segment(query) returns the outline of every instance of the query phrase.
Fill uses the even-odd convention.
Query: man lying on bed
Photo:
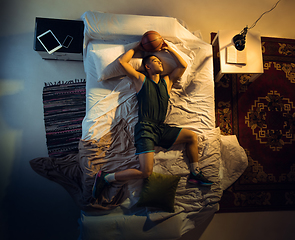
[[[177,52],[176,52],[164,41],[160,51],[168,51],[173,57],[177,66],[170,74],[162,77],[163,67],[161,60],[154,55],[149,55],[143,59],[143,64],[147,72],[147,76],[135,70],[129,63],[136,52],[143,50],[140,43],[135,47],[126,52],[119,57],[118,61],[125,71],[127,76],[131,78],[134,83],[137,94],[138,104],[139,109],[138,112],[139,120],[135,127],[135,140],[136,154],[139,154],[140,169],[128,169],[113,173],[98,172],[93,189],[93,196],[97,198],[103,190],[105,186],[115,181],[124,181],[133,179],[146,178],[150,176],[153,172],[154,154],[154,146],[160,146],[168,150],[172,145],[177,144],[185,143],[187,153],[190,163],[190,174],[188,178],[189,183],[197,184],[209,186],[213,183],[203,176],[198,166],[198,139],[196,133],[188,129],[173,127],[164,123],[167,111],[169,96],[173,83],[182,76],[187,66],[187,64]]]

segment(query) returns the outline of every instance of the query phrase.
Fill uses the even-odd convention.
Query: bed
[[[33,169],[41,175],[62,185],[70,194],[81,210],[79,239],[178,239],[187,232],[193,229],[217,211],[223,191],[236,181],[249,164],[244,149],[239,145],[236,136],[221,136],[219,128],[215,128],[214,90],[212,46],[201,39],[199,34],[192,34],[182,22],[175,18],[169,17],[114,14],[95,11],[87,11],[81,16],[85,26],[84,32],[83,59],[86,76],[86,114],[82,124],[82,137],[79,144],[79,153],[60,158],[37,158],[30,162]],[[168,150],[156,147],[153,175],[147,179],[113,183],[103,191],[102,196],[95,200],[92,196],[92,188],[96,173],[100,170],[110,172],[139,167],[138,158],[135,154],[133,130],[137,120],[137,106],[136,93],[132,82],[122,71],[115,61],[117,57],[140,41],[142,34],[149,30],[154,30],[160,33],[163,37],[188,63],[188,67],[181,79],[174,85],[170,97],[166,123],[196,131],[199,139],[199,162],[202,173],[215,183],[209,188],[187,184],[187,178],[189,174],[188,161],[185,151],[185,145],[176,145]],[[164,71],[168,74],[175,64],[168,52],[156,53],[164,63]],[[135,55],[130,64],[141,72],[141,58]]]

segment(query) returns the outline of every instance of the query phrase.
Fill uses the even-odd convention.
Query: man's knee
[[[151,170],[145,170],[143,171],[142,172],[142,178],[147,178],[151,175],[153,171]]]
[[[140,165],[141,177],[144,178],[148,178],[152,173],[153,172],[154,154],[153,152],[149,152],[149,153],[140,154],[139,157]]]
[[[194,132],[192,132],[192,141],[194,142],[198,142],[198,135]]]
[[[189,131],[187,135],[187,142],[190,143],[197,143],[198,141],[198,137],[196,133],[190,130]]]

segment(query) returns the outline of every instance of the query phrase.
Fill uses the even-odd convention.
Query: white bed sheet
[[[200,166],[204,173],[212,176],[216,182],[216,186],[208,194],[204,189],[196,190],[186,189],[186,181],[188,173],[187,160],[183,146],[173,147],[171,151],[157,150],[155,154],[155,160],[154,171],[166,174],[179,174],[181,178],[176,194],[175,214],[146,211],[149,219],[156,222],[160,220],[165,221],[178,221],[174,236],[169,235],[169,239],[175,239],[194,227],[196,222],[201,222],[218,210],[218,204],[223,190],[232,184],[242,173],[247,165],[247,158],[244,151],[240,146],[235,136],[226,138],[220,136],[219,129],[215,127],[214,92],[212,47],[188,31],[174,18],[111,14],[90,11],[81,16],[85,23],[84,56],[84,65],[86,76],[86,114],[82,126],[82,139],[87,140],[93,139],[98,140],[106,134],[123,119],[127,124],[127,130],[131,135],[137,120],[136,95],[132,82],[128,77],[121,77],[98,82],[97,70],[92,57],[89,53],[91,50],[110,49],[117,46],[139,41],[144,31],[153,30],[160,32],[163,37],[176,45],[178,49],[189,56],[191,60],[188,67],[188,73],[184,74],[185,78],[172,90],[166,123],[190,129],[199,134],[200,150],[199,148]],[[92,235],[98,236],[94,226],[103,222],[117,223],[118,229],[111,229],[119,236],[123,237],[124,221],[117,221],[120,217],[115,220],[109,215],[102,213],[90,214],[82,211],[81,216],[81,226],[83,234],[90,239]],[[138,198],[140,182],[129,184],[130,196],[122,206],[133,206]],[[158,228],[153,228],[148,234],[140,232],[142,240],[160,236],[164,240],[169,230],[163,227],[161,236]]]

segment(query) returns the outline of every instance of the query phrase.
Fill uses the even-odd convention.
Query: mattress
[[[154,172],[167,175],[176,175],[180,177],[175,196],[175,209],[173,213],[150,207],[138,208],[136,204],[140,196],[143,184],[143,180],[135,180],[117,183],[110,187],[101,201],[91,200],[89,204],[93,209],[81,211],[80,227],[81,231],[80,239],[177,239],[216,212],[219,208],[219,203],[223,190],[230,186],[242,173],[247,165],[247,158],[243,148],[239,145],[236,136],[221,136],[219,129],[215,127],[214,88],[212,46],[193,34],[180,23],[176,18],[103,13],[95,11],[88,11],[81,16],[85,24],[84,37],[84,67],[86,75],[86,114],[82,126],[82,141],[95,143],[95,157],[91,158],[81,159],[80,164],[85,192],[89,199],[95,175],[99,170],[114,172],[130,168],[139,168],[139,163],[135,151],[133,135],[134,127],[137,122],[137,102],[135,89],[131,80],[123,74],[115,63],[115,59],[139,41],[143,33],[149,30],[158,31],[167,42],[185,59],[188,64],[187,70],[182,77],[173,87],[170,97],[166,123],[171,125],[189,129],[197,133],[199,142],[199,164],[204,175],[209,177],[214,183],[210,189],[197,186],[189,186],[187,182],[189,171],[188,167],[189,163],[185,151],[185,145],[176,145],[168,150],[157,147],[154,157]],[[135,56],[132,63],[134,67],[140,69],[140,59]],[[163,53],[158,53],[160,58],[166,59],[169,63],[169,57]],[[112,205],[115,198],[117,203]],[[173,65],[168,64],[167,69]],[[114,206],[109,208],[101,206]]]

